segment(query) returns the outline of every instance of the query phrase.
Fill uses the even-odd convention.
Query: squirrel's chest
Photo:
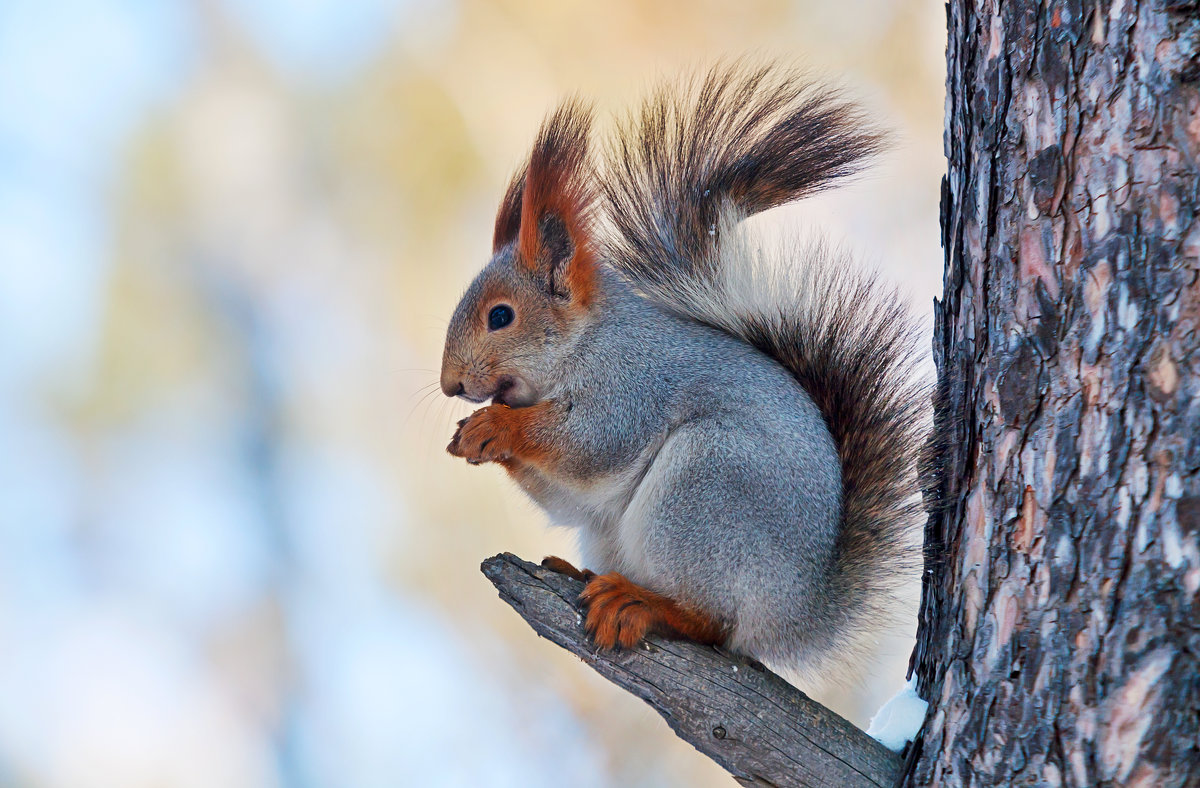
[[[621,520],[660,444],[656,442],[639,451],[633,461],[614,468],[574,478],[553,478],[535,470],[517,479],[525,491],[547,514],[554,525],[581,528],[598,535],[612,531]]]

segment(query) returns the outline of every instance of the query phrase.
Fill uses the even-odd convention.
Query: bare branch
[[[632,651],[597,652],[583,630],[583,610],[577,599],[583,583],[504,553],[484,561],[481,568],[505,600],[541,635],[580,657],[600,674],[649,703],[681,737],[729,771],[742,785],[805,788],[836,785],[845,788],[891,788],[900,773],[900,758],[840,716],[818,704],[761,665],[710,647],[652,637]]]

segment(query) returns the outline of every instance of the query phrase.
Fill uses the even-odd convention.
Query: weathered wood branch
[[[760,664],[699,644],[651,637],[635,649],[598,653],[583,629],[583,609],[577,599],[583,583],[505,553],[483,561],[481,568],[505,600],[541,635],[573,653],[606,678],[650,704],[664,718],[677,735],[724,767],[743,785],[807,788],[821,786],[848,788],[882,788],[894,785],[900,772],[900,758],[846,720],[812,700]]]

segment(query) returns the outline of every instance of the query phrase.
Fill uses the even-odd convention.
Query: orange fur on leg
[[[687,609],[675,601],[633,583],[617,572],[592,577],[580,597],[588,606],[586,629],[600,648],[611,649],[619,645],[630,649],[648,634],[655,633],[668,637],[689,639],[708,645],[724,644],[728,634],[725,626],[717,620],[698,611]]]
[[[560,417],[560,411],[554,402],[546,400],[527,407],[514,408],[501,404],[492,404],[478,410],[459,423],[455,434],[447,449],[450,454],[463,458],[473,464],[495,461],[507,465],[515,461],[539,465],[552,461],[556,455],[546,434]]]

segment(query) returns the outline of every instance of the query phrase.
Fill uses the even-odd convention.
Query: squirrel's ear
[[[574,100],[563,104],[543,123],[524,174],[514,179],[497,218],[495,241],[499,242],[502,236],[511,236],[513,227],[517,226],[517,263],[541,279],[549,292],[586,308],[595,290],[596,263],[589,228],[589,213],[592,200],[592,176],[588,164],[588,140],[591,122],[591,111]],[[515,208],[519,208],[519,222],[514,222]]]
[[[517,171],[511,180],[498,210],[495,222],[493,241],[493,253],[497,252],[503,247],[515,241],[520,230],[522,207],[522,196],[525,186],[527,164]]]

